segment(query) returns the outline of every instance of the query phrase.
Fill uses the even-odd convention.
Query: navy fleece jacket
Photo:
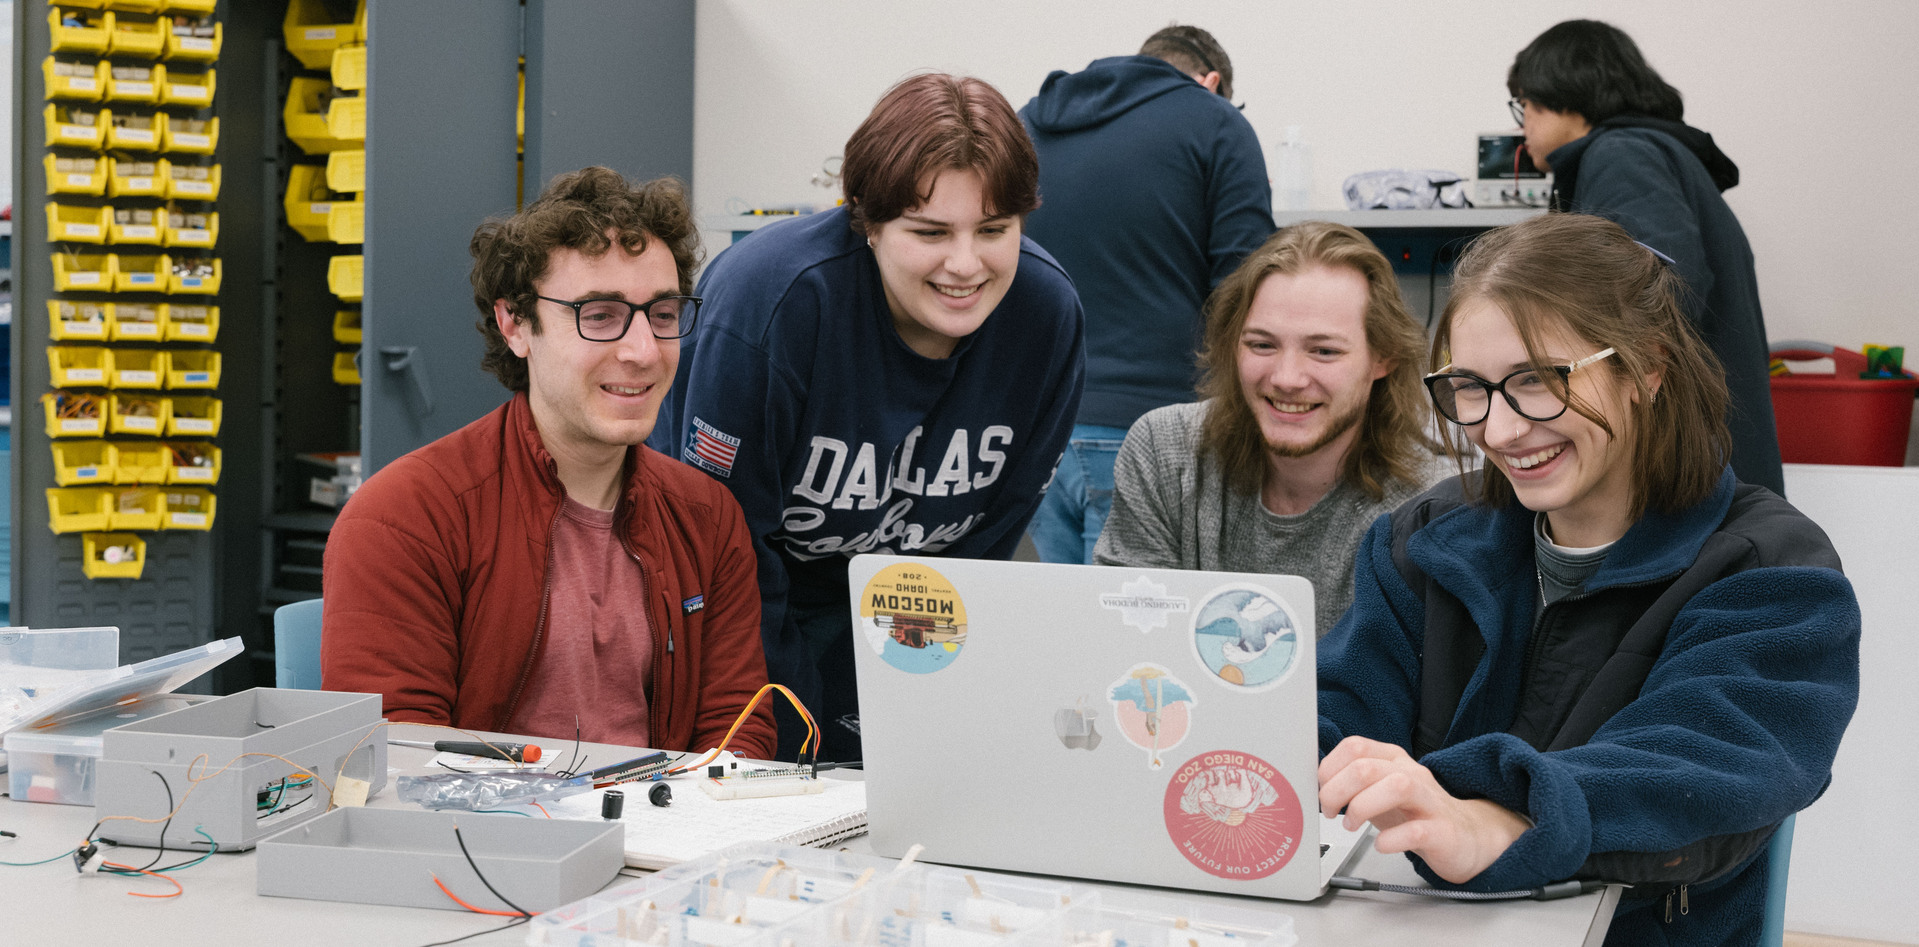
[[[1775,496],[1763,493],[1735,506],[1736,483],[1728,471],[1707,501],[1675,515],[1647,514],[1616,544],[1581,592],[1671,581],[1704,561],[1733,562],[1679,609],[1637,695],[1581,745],[1543,753],[1510,734],[1535,604],[1533,513],[1518,505],[1487,509],[1456,502],[1409,536],[1400,555],[1465,606],[1486,645],[1441,747],[1420,760],[1450,793],[1493,800],[1537,823],[1464,889],[1486,891],[1530,887],[1575,877],[1590,855],[1613,852],[1668,852],[1710,837],[1763,829],[1813,802],[1829,783],[1831,761],[1857,701],[1860,615],[1850,584],[1838,570],[1802,564],[1837,561],[1822,531]],[[1395,565],[1393,520],[1437,496],[1455,502],[1461,488],[1455,478],[1375,522],[1357,557],[1354,604],[1319,647],[1320,752],[1353,734],[1410,748],[1420,704],[1427,605]],[[1757,935],[1767,878],[1761,854],[1690,888],[1690,912],[1666,921],[1656,899],[1623,899],[1607,944],[1713,944],[1749,942]],[[1443,884],[1415,857],[1416,869]]]
[[[1051,253],[1074,281],[1086,313],[1086,386],[1077,421],[1125,429],[1151,408],[1194,400],[1195,354],[1200,334],[1202,304],[1213,287],[1274,232],[1266,165],[1254,131],[1237,109],[1164,60],[1144,55],[1098,59],[1078,73],[1053,72],[1021,113],[1039,155],[1041,207],[1027,216],[1025,233]]]

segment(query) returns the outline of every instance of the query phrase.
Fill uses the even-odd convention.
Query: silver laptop
[[[1318,815],[1314,589],[1301,577],[861,554],[849,566],[870,833],[875,851],[896,857],[920,843],[926,860],[995,869],[1299,900],[1318,898],[1364,840]]]

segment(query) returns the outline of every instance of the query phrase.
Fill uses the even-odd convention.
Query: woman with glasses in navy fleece
[[[1319,646],[1321,809],[1377,826],[1379,851],[1408,853],[1429,881],[1476,891],[1523,889],[1574,878],[1627,884],[1607,944],[1756,944],[1767,885],[1766,843],[1779,823],[1823,793],[1837,747],[1857,701],[1859,607],[1825,533],[1777,495],[1732,476],[1723,372],[1686,321],[1673,268],[1614,223],[1585,215],[1553,214],[1487,234],[1466,253],[1433,346],[1432,400],[1453,431],[1485,456],[1482,467],[1441,484],[1375,523],[1357,556],[1354,605]]]

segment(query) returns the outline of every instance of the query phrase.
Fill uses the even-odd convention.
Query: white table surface
[[[3,941],[8,944],[123,943],[152,947],[290,943],[316,937],[321,943],[357,945],[419,945],[501,926],[505,919],[448,911],[257,896],[254,854],[218,854],[199,866],[170,874],[184,887],[184,895],[163,901],[129,896],[125,892],[168,893],[172,887],[150,878],[76,873],[67,859],[35,867],[0,867],[0,903],[7,908]],[[1598,945],[1617,898],[1617,888],[1554,902],[1459,903],[1378,892],[1336,892],[1313,902],[1283,902],[1194,893],[1191,897],[1232,901],[1292,915],[1302,945],[1418,944],[1423,947],[1457,944]],[[93,808],[18,802],[0,797],[0,828],[18,833],[17,839],[0,839],[0,862],[34,861],[72,850],[95,821]],[[1384,882],[1421,884],[1404,858],[1368,851],[1352,873]],[[389,746],[389,766],[395,773],[422,772],[432,751]],[[583,751],[599,764],[640,756],[642,750],[587,744]],[[446,731],[395,725],[383,731],[390,739],[457,739]],[[525,943],[525,926],[476,937],[461,943],[487,945]],[[538,740],[549,757],[571,754],[571,742]],[[387,787],[369,804],[399,807],[391,775]],[[124,856],[144,865],[151,849],[127,849]],[[848,851],[871,852],[863,837],[849,841]]]

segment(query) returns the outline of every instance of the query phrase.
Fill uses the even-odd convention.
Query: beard
[[[1262,436],[1268,452],[1275,456],[1289,458],[1307,457],[1327,447],[1357,425],[1364,419],[1369,403],[1368,398],[1358,398],[1340,413],[1329,417],[1318,434],[1307,442],[1275,442]]]

